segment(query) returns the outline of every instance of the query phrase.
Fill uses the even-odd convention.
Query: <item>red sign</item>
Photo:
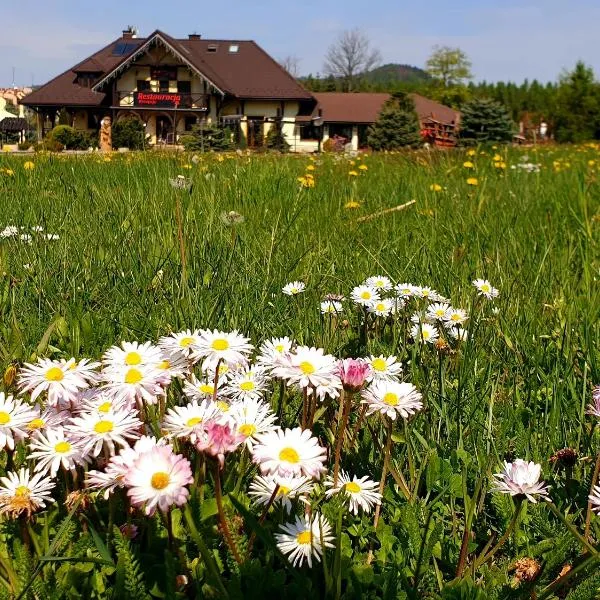
[[[134,92],[134,105],[137,106],[166,107],[178,107],[182,102],[182,98],[181,94],[173,93],[149,92]]]

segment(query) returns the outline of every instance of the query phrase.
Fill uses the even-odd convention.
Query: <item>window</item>
[[[310,124],[300,126],[300,140],[317,140],[321,139],[321,128]]]
[[[207,48],[207,51],[210,53],[215,53],[217,50],[218,46],[215,44],[209,44]]]
[[[197,122],[197,118],[193,116],[187,116],[189,117],[185,117],[185,123],[184,128],[185,126],[185,131],[191,131],[196,124]]]
[[[177,89],[178,93],[185,94],[190,94],[191,92],[191,82],[189,81],[178,81],[177,84]]]
[[[139,42],[118,42],[115,46],[112,51],[112,56],[124,56],[130,53],[139,46]]]
[[[229,47],[229,52],[232,53],[238,53],[239,51],[239,45],[237,44],[231,44]]]
[[[159,80],[159,89],[158,91],[162,93],[168,93],[169,91],[169,81],[167,80]]]
[[[146,80],[137,80],[137,91],[140,92],[146,92],[151,90],[150,81]]]

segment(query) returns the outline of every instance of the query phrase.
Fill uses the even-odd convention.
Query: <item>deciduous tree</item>
[[[429,74],[440,81],[444,87],[463,84],[467,80],[472,79],[471,67],[471,63],[466,54],[459,48],[454,48],[446,46],[438,46],[436,45],[426,63],[426,69]]]

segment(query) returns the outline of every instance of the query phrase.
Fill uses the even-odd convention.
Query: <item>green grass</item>
[[[34,232],[31,245],[14,238],[0,240],[0,360],[4,366],[45,355],[55,357],[99,357],[108,346],[123,340],[154,340],[169,332],[189,328],[240,329],[257,344],[269,337],[286,335],[340,356],[379,352],[399,354],[407,377],[424,395],[427,410],[398,431],[393,464],[405,477],[412,494],[408,501],[389,478],[381,527],[374,535],[366,517],[341,536],[341,567],[330,572],[349,598],[387,593],[391,597],[436,595],[454,577],[466,513],[474,509],[471,558],[479,553],[494,530],[502,534],[512,515],[511,503],[491,494],[476,498],[505,458],[518,457],[541,462],[556,505],[572,514],[581,531],[598,439],[584,410],[599,376],[600,256],[598,249],[600,218],[599,154],[596,146],[500,150],[508,168],[494,168],[491,149],[476,152],[474,172],[463,167],[464,152],[388,154],[364,157],[365,171],[343,158],[257,155],[203,156],[197,164],[184,155],[114,155],[108,163],[101,157],[35,156],[35,169],[26,170],[20,157],[0,156],[0,228],[11,225],[59,234],[61,239],[47,242]],[[370,336],[365,347],[358,338],[358,316],[347,303],[348,327],[333,330],[318,310],[325,293],[349,294],[352,288],[374,273],[387,275],[394,281],[431,286],[471,313],[470,340],[450,356],[437,355],[434,349],[417,350],[397,329]],[[564,563],[581,560],[582,551],[561,522],[539,506],[528,505],[516,533],[498,555],[502,560],[478,572],[492,597],[508,597],[506,566],[519,555],[535,556],[545,565],[537,593],[554,580]],[[371,434],[366,430],[346,465],[379,479],[382,457]],[[258,558],[240,574],[231,564],[224,566],[229,593],[261,580],[268,591],[282,582],[264,581],[266,564]],[[337,595],[315,572],[299,582],[272,557],[294,596],[311,585]],[[548,458],[564,446],[576,449],[580,455],[573,476],[550,466]],[[472,279],[488,278],[501,292],[493,304],[475,300]],[[280,293],[284,284],[296,279],[306,282],[307,292],[294,299]],[[186,270],[182,269],[176,214],[176,202],[181,203]],[[538,174],[510,168],[526,155],[543,166]],[[300,189],[297,178],[314,163],[315,188]],[[246,218],[233,230],[224,224],[220,213],[235,210]],[[175,191],[168,181],[180,173],[191,179],[192,190]],[[364,566],[368,540],[377,535],[374,569]],[[415,205],[362,222],[357,219],[414,200]],[[330,434],[325,414],[317,428],[325,439]],[[196,579],[210,582],[210,576],[200,569]],[[470,175],[478,178],[478,186],[466,185]],[[360,203],[359,208],[345,208],[350,199]],[[432,183],[443,186],[441,193],[430,190]]]

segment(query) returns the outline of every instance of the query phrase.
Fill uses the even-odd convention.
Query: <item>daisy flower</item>
[[[468,318],[467,313],[464,309],[449,307],[446,315],[444,319],[446,328],[457,325],[462,325],[466,322]]]
[[[388,291],[392,289],[392,284],[389,278],[379,275],[368,277],[363,284],[379,291]]]
[[[67,365],[70,370],[73,371],[83,378],[89,385],[96,385],[99,380],[99,374],[97,370],[102,364],[85,358],[78,361],[73,360],[67,361],[61,358],[61,363]]]
[[[47,392],[47,401],[50,406],[66,405],[76,401],[79,391],[90,387],[85,377],[78,373],[76,369],[70,369],[75,362],[74,358],[67,362],[40,358],[36,364],[26,363],[20,375],[18,385],[22,394],[30,392],[31,400],[35,401],[43,392]]]
[[[371,371],[371,368],[365,359],[359,358],[360,359],[347,358],[342,360],[338,360],[337,367],[337,374],[341,381],[344,390],[351,393],[356,393],[362,389]]]
[[[294,343],[290,338],[286,337],[280,338],[272,338],[266,341],[260,346],[258,355],[256,359],[257,364],[265,367],[271,369],[278,365],[280,365],[283,357],[289,352],[290,352]]]
[[[175,407],[168,410],[163,421],[162,428],[167,432],[170,437],[185,438],[189,438],[192,443],[196,443],[198,429],[206,422],[215,419],[221,414],[215,403],[211,400],[204,399],[199,402],[196,399],[185,406]]]
[[[76,441],[71,437],[67,435],[63,427],[57,427],[46,431],[45,435],[40,433],[29,444],[32,451],[27,458],[36,460],[35,472],[40,471],[55,477],[61,465],[64,470],[73,470],[79,465],[87,463],[87,456],[82,451],[82,446],[80,441]]]
[[[394,306],[394,302],[390,299],[386,298],[374,301],[366,306],[368,312],[376,315],[377,316],[385,317],[389,316],[392,312]]]
[[[122,342],[121,346],[113,346],[106,351],[102,358],[104,365],[109,368],[132,367],[147,365],[155,366],[163,360],[162,350],[150,342],[146,342],[142,344],[135,342]]]
[[[491,300],[499,296],[499,291],[491,285],[489,281],[481,279],[477,279],[473,281],[473,283],[477,290],[479,295]]]
[[[319,445],[317,437],[312,437],[310,429],[303,430],[299,427],[294,429],[274,430],[258,436],[257,442],[253,449],[253,461],[258,464],[262,474],[276,474],[280,476],[298,476],[302,475],[314,478],[318,478],[322,472],[326,471],[325,463],[327,450]]]
[[[434,302],[439,300],[441,297],[439,293],[431,288],[426,286],[422,287],[415,287],[415,295],[416,295],[422,298],[427,299]]]
[[[367,379],[370,381],[387,380],[394,381],[398,380],[402,372],[402,364],[398,362],[396,356],[386,356],[382,355],[376,356],[372,355],[366,359],[371,369]]]
[[[95,412],[84,413],[77,417],[72,418],[65,430],[77,440],[81,440],[83,446],[82,453],[90,453],[97,457],[104,447],[112,457],[116,452],[116,445],[125,447],[129,445],[128,440],[139,438],[139,431],[142,426],[141,421],[129,411],[116,411],[108,414],[99,414]]]
[[[156,369],[164,375],[164,381],[163,385],[170,383],[172,378],[184,378],[190,372],[190,362],[181,354],[172,354],[167,357],[163,354],[161,360],[153,365]]]
[[[107,368],[101,373],[105,382],[103,389],[107,395],[114,397],[115,399],[131,403],[135,401],[139,403],[144,402],[150,405],[157,404],[157,397],[164,395],[164,390],[161,384],[163,380],[163,374],[154,367],[147,365],[141,365],[137,366],[130,366]]]
[[[334,539],[331,528],[327,520],[321,515],[314,512],[312,516],[306,515],[302,517],[297,516],[294,522],[280,525],[280,533],[275,534],[277,545],[280,551],[285,554],[293,566],[301,566],[306,562],[312,567],[313,558],[319,563],[325,548],[332,548]]]
[[[370,386],[362,392],[362,402],[367,405],[367,416],[378,412],[389,417],[394,421],[398,415],[405,419],[423,408],[422,400],[422,395],[416,390],[415,386],[409,383],[401,383],[381,380],[383,381],[376,381]]]
[[[351,513],[358,515],[360,507],[364,513],[370,513],[373,507],[381,503],[382,495],[377,491],[379,484],[371,480],[366,476],[359,478],[355,476],[352,478],[342,470],[339,474],[337,485],[334,486],[333,476],[328,476],[325,482],[325,487],[330,489],[325,492],[326,498],[341,492],[344,492],[349,502],[349,509]]]
[[[264,402],[258,399],[247,398],[231,405],[228,415],[235,427],[237,432],[244,437],[247,446],[251,450],[256,436],[263,434],[275,428],[276,417],[271,410],[270,406]]]
[[[96,412],[105,414],[119,410],[128,410],[132,403],[126,398],[116,398],[108,394],[102,389],[93,388],[95,389],[85,390],[80,396],[80,402],[75,413],[81,413]]]
[[[147,452],[140,454],[128,471],[124,480],[125,485],[129,488],[127,494],[130,498],[133,506],[143,507],[146,515],[153,515],[157,507],[165,514],[173,505],[182,507],[187,501],[189,492],[186,486],[193,482],[191,466],[188,460],[181,455],[174,454],[171,446],[156,446]]]
[[[335,379],[339,379],[336,374],[337,361],[335,357],[329,354],[325,354],[322,348],[317,349],[313,347],[299,346],[293,353],[289,353],[284,357],[280,366],[276,366],[273,370],[273,375],[287,381],[289,385],[296,384],[301,388],[306,388],[309,386],[316,387],[321,385],[326,386],[330,385]]]
[[[462,342],[467,341],[468,337],[468,331],[464,328],[459,326],[448,328],[448,335],[454,339]]]
[[[68,418],[72,415],[66,411],[60,411],[58,412],[50,408],[46,409],[45,411],[41,411],[39,407],[35,406],[32,410],[31,420],[26,423],[25,429],[30,436],[34,436],[48,428],[55,427],[65,423]]]
[[[353,301],[358,304],[363,306],[367,306],[374,302],[380,301],[380,296],[379,291],[372,287],[365,285],[355,286],[352,291],[350,296]]]
[[[343,312],[343,305],[338,301],[329,300],[325,300],[320,303],[320,310],[321,314],[335,315],[339,314]]]
[[[287,284],[282,288],[282,292],[288,296],[292,296],[297,295],[305,291],[306,285],[302,282],[298,281],[294,281]]]
[[[202,367],[203,371],[210,370],[215,370],[220,361],[230,367],[247,364],[249,355],[254,347],[248,343],[249,339],[243,336],[236,330],[229,332],[223,332],[216,330],[203,330],[198,341],[196,351],[199,357],[204,359]]]
[[[541,466],[533,462],[528,462],[521,459],[516,459],[513,463],[505,462],[503,472],[494,475],[495,479],[493,490],[513,496],[524,496],[533,503],[537,503],[536,496],[540,496],[543,500],[549,500],[548,495],[548,488],[544,482],[539,480],[541,472]]]
[[[437,302],[430,304],[427,308],[426,313],[428,320],[435,321],[435,320],[442,321],[447,321],[450,308],[449,304]]]
[[[38,416],[36,411],[18,399],[14,399],[11,395],[7,396],[2,392],[0,392],[0,450],[7,448],[11,450],[15,449],[15,441],[24,440],[27,436],[27,425]]]
[[[263,395],[270,378],[264,367],[252,365],[242,370],[232,372],[226,385],[223,390],[223,394],[234,400],[243,400],[248,399],[259,400]]]
[[[592,391],[592,403],[586,407],[586,414],[594,416],[600,418],[600,386],[595,386]]]
[[[196,330],[192,331],[188,329],[184,331],[170,334],[159,338],[158,345],[167,357],[176,356],[182,356],[194,361],[194,356],[197,344],[200,340],[200,331]]]
[[[225,455],[229,453],[234,452],[245,439],[244,436],[237,432],[229,422],[220,423],[215,421],[211,421],[199,426],[195,445],[198,450],[218,460],[220,465],[221,469],[224,467]]]
[[[592,510],[598,514],[600,511],[600,485],[594,485],[592,493],[587,497],[592,506]]]
[[[35,474],[31,478],[29,469],[22,468],[17,472],[9,472],[6,477],[0,477],[0,514],[7,514],[15,518],[25,512],[29,517],[32,512],[45,507],[47,503],[55,502],[50,493],[56,483],[42,473]]]
[[[293,499],[303,499],[311,494],[315,486],[314,481],[306,477],[296,477],[292,476],[284,477],[274,475],[256,476],[251,484],[249,488],[248,495],[253,499],[256,504],[264,506],[268,504],[275,490],[276,486],[279,486],[276,496],[273,502],[275,504],[280,504],[285,512],[291,512]]]
[[[439,336],[438,331],[435,326],[428,323],[417,323],[410,329],[410,334],[413,339],[418,342],[423,342],[432,344],[437,340]]]
[[[405,298],[409,298],[415,296],[415,291],[417,288],[413,284],[407,283],[396,284],[395,288],[396,294],[400,297]]]

